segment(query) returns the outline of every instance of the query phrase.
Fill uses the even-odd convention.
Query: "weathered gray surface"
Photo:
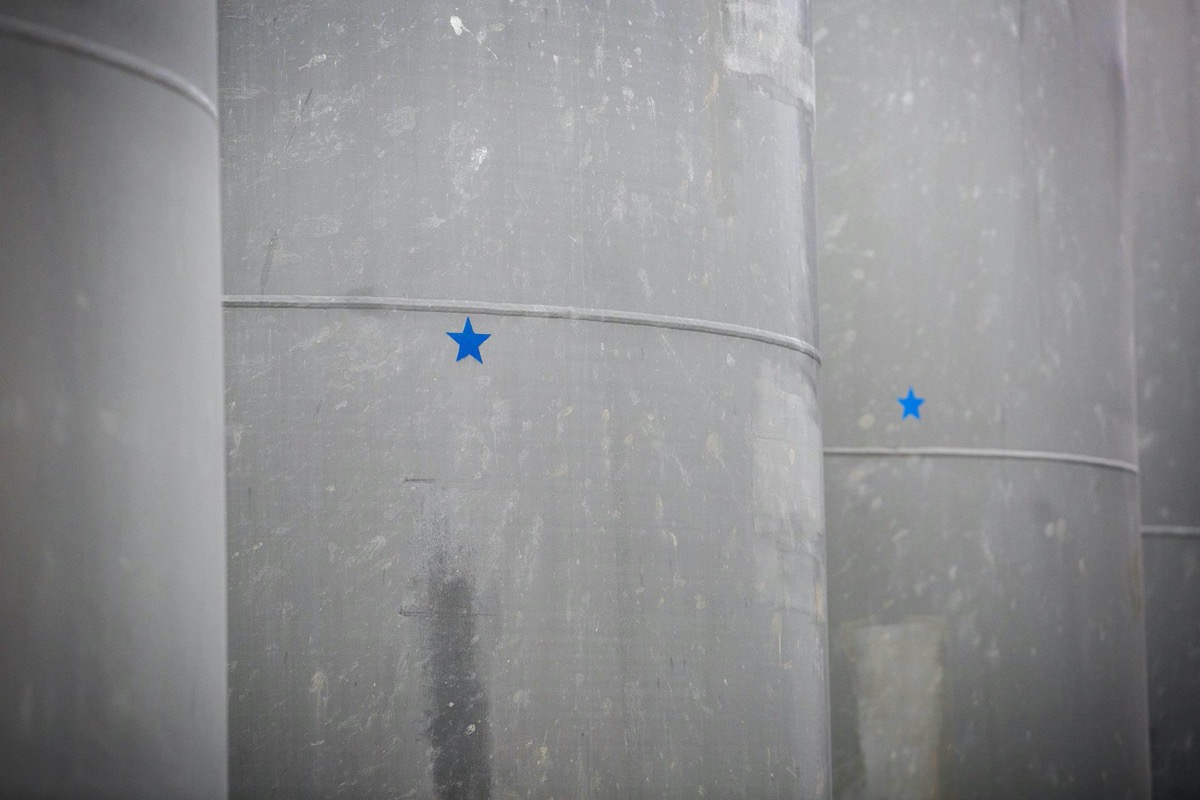
[[[1200,367],[1196,358],[1200,350],[1200,6],[1194,0],[1136,0],[1129,5],[1130,99],[1130,238],[1137,285],[1138,405],[1141,476],[1141,501],[1146,569],[1147,626],[1154,797],[1167,799],[1200,797],[1200,573]]]
[[[215,8],[203,2],[160,4],[123,2],[82,9],[78,3],[4,3],[0,10],[0,291],[0,675],[0,797],[220,798],[226,795],[226,677],[224,497],[217,120],[179,92],[104,60],[116,47],[161,67],[160,50],[171,49],[181,60],[165,64],[201,92],[215,86]],[[64,29],[104,52],[87,54],[61,44]],[[172,13],[171,21],[157,20],[152,5]]]
[[[944,619],[941,740],[936,763],[941,797],[1145,798],[1149,790],[1136,485],[1131,280],[1120,235],[1124,131],[1121,3],[830,2],[814,8],[815,52],[819,67],[817,169],[820,197],[821,325],[825,364],[822,389],[826,444],[834,448],[890,448],[890,456],[842,450],[827,459],[831,633],[848,623],[897,624],[925,614]],[[856,709],[877,699],[856,695],[846,651],[834,647],[833,678],[835,794],[841,797],[911,796],[912,784],[868,785]],[[896,399],[911,385],[926,399],[921,420],[903,419]],[[923,452],[921,448],[968,448],[958,456]],[[1106,466],[1072,459],[1076,455],[1120,462]],[[894,745],[901,754],[911,743],[902,735]]]
[[[409,310],[232,307],[226,310],[229,382],[232,786],[235,796],[588,797],[820,798],[829,796],[820,442],[811,357],[781,344],[678,328],[674,317],[744,326],[813,341],[811,127],[807,4],[617,3],[606,6],[367,3],[353,9],[225,2],[221,18],[227,292],[242,295],[404,298]],[[467,300],[475,330],[491,334],[479,362],[457,362],[447,331],[461,329],[465,314],[415,309],[413,299]],[[536,318],[531,303],[660,315],[646,325]],[[517,303],[509,317],[488,313],[479,303]]]
[[[850,788],[868,775],[860,718],[863,709],[887,703],[887,696],[854,691],[854,660],[847,634],[863,621],[895,626],[921,614],[940,618],[945,626],[939,657],[941,693],[920,698],[923,704],[940,706],[940,738],[933,763],[942,797],[1145,797],[1145,683],[1119,677],[1142,672],[1140,579],[1137,551],[1129,532],[1136,518],[1127,501],[1136,480],[1130,474],[1072,466],[915,459],[830,459],[827,464],[833,707],[835,773],[842,797],[931,797],[908,792],[909,779],[858,795]],[[910,725],[890,745],[898,756],[925,745],[926,733]]]
[[[1145,536],[1143,543],[1146,585],[1148,661],[1150,693],[1150,728],[1154,797],[1169,800],[1182,800],[1195,796],[1200,782],[1200,767],[1197,756],[1197,730],[1200,726],[1200,672],[1196,643],[1200,641],[1200,546],[1194,539],[1156,536]]]

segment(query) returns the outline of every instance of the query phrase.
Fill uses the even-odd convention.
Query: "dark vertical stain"
[[[428,613],[422,617],[426,631],[426,683],[430,704],[426,734],[433,750],[433,778],[439,800],[488,800],[490,789],[488,707],[485,689],[478,675],[476,615],[473,608],[475,591],[472,580],[457,567],[449,564],[444,554],[440,552],[430,564],[428,588]]]

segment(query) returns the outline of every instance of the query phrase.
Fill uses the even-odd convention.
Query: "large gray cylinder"
[[[1130,237],[1137,288],[1138,413],[1141,477],[1141,512],[1145,568],[1152,780],[1155,800],[1181,800],[1200,797],[1200,491],[1200,241],[1200,5],[1194,0],[1134,0],[1129,9],[1131,198]]]
[[[7,2],[0,5],[0,385],[0,755],[0,797],[221,798],[226,794],[226,668],[223,426],[219,238],[215,7],[207,2]]]
[[[1124,143],[1123,2],[854,2],[827,0],[813,10],[819,71],[817,166],[821,213],[820,277],[830,585],[832,720],[836,796],[879,798],[1146,798],[1149,792],[1134,405],[1131,276],[1121,235]],[[911,388],[924,402],[916,419],[896,400]],[[891,653],[892,669],[875,676],[869,667]]]
[[[225,2],[221,18],[230,493],[231,786],[235,796],[819,798],[829,796],[820,439],[814,383],[812,80],[807,2],[615,2],[603,4]],[[446,335],[463,332],[467,316],[484,341],[475,360]]]

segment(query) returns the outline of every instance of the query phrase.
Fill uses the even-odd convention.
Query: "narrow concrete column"
[[[811,64],[808,2],[397,3],[374,0],[349,4],[226,2],[221,16],[227,331],[229,378],[232,792],[239,796],[334,794],[455,798],[817,798],[829,796],[821,462],[815,385]]]
[[[1133,286],[1122,234],[1125,144],[1123,2],[845,2],[830,0],[814,4],[814,39],[818,67],[821,323],[826,359],[822,391],[826,437],[835,796],[846,798],[1146,798],[1149,790],[1134,398]]]
[[[1142,532],[1145,567],[1153,795],[1161,800],[1200,797],[1200,490],[1200,295],[1200,5],[1194,0],[1136,0],[1129,5],[1130,100],[1130,196],[1131,244],[1137,289],[1138,415],[1140,443]]]
[[[222,798],[226,792],[226,658],[223,423],[214,4],[203,2],[6,2],[0,9],[0,399],[0,724],[0,795],[7,797]]]

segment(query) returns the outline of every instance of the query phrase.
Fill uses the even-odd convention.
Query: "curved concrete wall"
[[[1200,400],[1200,209],[1200,5],[1194,0],[1135,0],[1129,7],[1131,199],[1131,244],[1137,289],[1138,401],[1143,539],[1145,565],[1151,744],[1154,798],[1171,800],[1200,796],[1200,594]]]
[[[0,796],[224,798],[226,791],[226,669],[223,428],[220,297],[215,7],[205,2],[8,3],[0,11],[0,310],[0,652]]]
[[[225,3],[221,23],[230,478],[231,770],[235,796],[411,793],[420,797],[823,797],[829,795],[820,438],[815,388],[811,143],[812,73],[807,2],[658,4],[620,1],[602,6],[362,2],[350,10],[277,3]],[[475,331],[490,334],[476,360],[461,354],[446,332],[462,332],[468,314]]]
[[[817,169],[820,198],[821,312],[829,551],[835,795],[841,797],[1147,797],[1148,791],[1143,610],[1138,534],[1131,277],[1121,236],[1124,144],[1123,4],[1116,2],[923,2],[823,2],[814,8],[815,52],[819,67]],[[897,400],[911,386],[924,401],[918,418],[904,416]]]

